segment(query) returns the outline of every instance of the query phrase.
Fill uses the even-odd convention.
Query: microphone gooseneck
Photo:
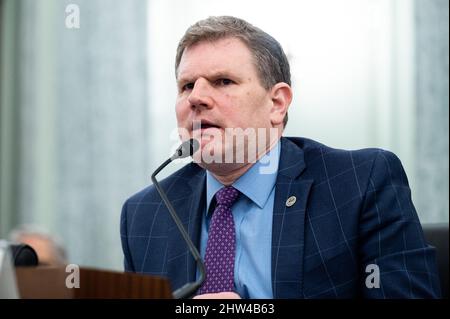
[[[156,179],[157,174],[175,159],[184,158],[192,155],[199,149],[199,142],[194,139],[190,139],[190,140],[183,142],[173,155],[157,168],[151,176],[151,180],[166,206],[171,216],[180,232],[196,262],[200,273],[199,278],[194,282],[189,282],[180,288],[173,292],[173,297],[176,299],[181,299],[191,297],[201,286],[206,278],[206,273],[205,266],[197,249],[191,240],[189,236],[168,198]]]

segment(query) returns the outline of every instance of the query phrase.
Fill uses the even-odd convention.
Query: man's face
[[[273,125],[271,119],[272,101],[270,92],[262,86],[250,51],[244,43],[235,38],[226,38],[211,42],[207,41],[200,42],[185,49],[180,62],[177,75],[178,95],[176,105],[176,114],[179,128],[189,133],[189,138],[193,137],[200,140],[201,149],[219,150],[224,154],[228,151],[248,146],[246,141],[243,145],[236,145],[229,140],[225,139],[225,128],[255,129],[256,137],[258,133],[257,128],[270,129]],[[199,123],[196,121],[201,121],[202,126],[195,130]],[[181,137],[187,140],[187,135]]]

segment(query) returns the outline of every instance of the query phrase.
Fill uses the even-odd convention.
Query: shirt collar
[[[276,145],[252,166],[248,171],[232,184],[233,186],[257,205],[261,209],[264,207],[275,184],[278,171],[278,167],[281,148],[281,144],[279,140]],[[208,171],[206,172],[207,204],[206,214],[208,213],[212,199],[217,192],[224,186]]]

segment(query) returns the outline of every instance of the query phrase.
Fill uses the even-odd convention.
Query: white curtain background
[[[416,66],[415,100],[416,104],[415,111],[417,119],[414,142],[416,162],[415,171],[416,182],[414,192],[419,213],[423,221],[434,222],[448,222],[449,218],[449,0],[416,0],[415,22],[416,42],[415,62]]]
[[[2,172],[0,226],[1,238],[19,224],[33,224],[45,228],[62,239],[71,263],[102,268],[123,269],[119,232],[119,220],[121,205],[127,197],[149,184],[149,175],[171,152],[178,142],[176,133],[174,60],[177,43],[188,26],[211,15],[234,15],[245,19],[271,34],[281,42],[291,62],[294,98],[285,135],[309,137],[334,147],[346,148],[381,147],[395,152],[401,159],[409,178],[415,203],[422,222],[448,222],[448,1],[444,0],[257,0],[238,1],[172,0],[72,0],[6,0],[10,16],[2,18],[2,42],[11,46],[2,48],[1,168]],[[66,6],[72,2],[80,7],[80,29],[67,29],[64,24]],[[162,177],[180,167],[180,163],[167,168]],[[11,11],[11,1],[17,3]]]
[[[20,21],[17,50],[19,75],[17,104],[20,130],[18,137],[19,150],[17,224],[30,224],[47,230],[61,239],[68,252],[70,262],[82,265],[116,269],[122,269],[122,254],[120,245],[119,220],[121,205],[129,195],[148,184],[150,174],[148,152],[150,145],[147,94],[148,81],[146,63],[146,1],[79,0],[75,1],[22,0],[18,6]],[[65,7],[70,3],[76,3],[80,10],[80,29],[68,29],[65,25]]]

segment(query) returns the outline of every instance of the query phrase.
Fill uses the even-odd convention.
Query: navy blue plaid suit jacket
[[[421,226],[412,202],[407,179],[399,159],[392,153],[378,149],[368,149],[353,151],[333,149],[309,139],[283,137],[273,212],[272,259],[272,285],[274,298],[420,298],[439,297],[440,293],[434,249],[425,242]],[[150,186],[125,201],[121,217],[121,235],[126,271],[169,277],[173,289],[177,289],[189,281],[195,281],[196,264],[155,188]],[[205,171],[192,162],[165,179],[161,183],[194,243],[199,246],[202,213],[205,207]],[[378,266],[380,283],[379,288],[368,288],[365,283],[367,278],[373,271],[366,272],[366,267],[371,264]],[[296,196],[297,200],[294,206],[287,207],[285,203],[290,196]]]

